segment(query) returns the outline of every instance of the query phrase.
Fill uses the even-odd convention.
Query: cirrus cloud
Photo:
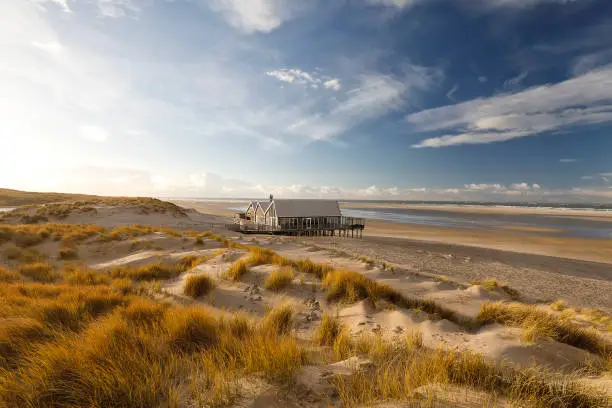
[[[612,122],[612,67],[588,73],[556,84],[539,86],[515,93],[497,95],[487,98],[480,98],[458,104],[431,109],[408,115],[406,121],[422,131],[455,131],[452,133],[423,140],[412,146],[416,148],[449,146],[467,144],[482,144],[498,142],[524,137],[537,135],[546,132],[557,131],[569,126],[595,124]]]

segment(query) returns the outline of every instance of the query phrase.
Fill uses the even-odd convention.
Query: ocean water
[[[519,214],[465,213],[441,210],[388,208],[374,208],[342,209],[343,215],[368,219],[408,224],[458,228],[497,230],[509,230],[513,228],[534,228],[553,229],[557,231],[528,231],[531,233],[544,235],[592,238],[612,238],[612,222],[592,220],[574,217],[554,216],[543,214]]]
[[[552,229],[556,231],[528,231],[529,233],[541,235],[592,238],[607,238],[612,239],[612,222],[597,221],[574,217],[554,216],[543,214],[521,214],[479,213],[473,212],[465,213],[441,209],[424,209],[384,208],[378,202],[376,207],[355,209],[341,208],[342,214],[346,216],[397,223],[430,226],[486,230],[499,230],[510,231],[514,228],[533,228]],[[240,212],[245,212],[248,206],[229,206],[229,210]],[[560,207],[567,210],[567,215],[571,215],[572,209],[565,207]],[[495,205],[497,207],[519,207],[517,206]],[[598,209],[602,212],[611,211],[608,209]],[[539,206],[539,208],[554,208],[550,207]]]

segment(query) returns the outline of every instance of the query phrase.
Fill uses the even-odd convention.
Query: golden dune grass
[[[191,297],[196,298],[207,294],[215,287],[214,282],[212,278],[204,274],[199,275],[195,275],[188,277],[185,283],[184,290],[184,294]]]
[[[369,337],[358,339],[353,347],[368,355],[372,363],[371,367],[356,372],[352,377],[338,376],[335,381],[343,406],[366,406],[389,400],[409,401],[415,398],[414,392],[417,388],[430,384],[452,385],[485,392],[491,395],[501,395],[521,406],[544,407],[605,407],[609,400],[606,395],[571,378],[548,373],[541,369],[531,369],[513,370],[499,366],[474,353],[459,353],[451,350],[423,348],[418,334],[411,333],[401,342],[384,340],[379,337]]]
[[[482,324],[499,323],[524,328],[523,341],[534,341],[540,338],[550,338],[562,343],[568,344],[591,352],[609,358],[612,353],[612,344],[607,343],[595,330],[579,327],[572,323],[530,305],[515,303],[508,304],[497,302],[483,305],[477,318]]]
[[[288,287],[293,282],[294,276],[293,269],[290,267],[282,267],[275,270],[269,274],[264,283],[264,288],[269,290],[276,291],[280,291]]]
[[[218,319],[203,309],[160,304],[140,297],[126,296],[105,284],[85,288],[59,283],[19,283],[0,286],[0,405],[46,407],[101,406],[141,407],[178,403],[179,394],[206,404],[231,400],[238,390],[232,386],[235,376],[257,373],[275,381],[289,381],[304,361],[305,355],[296,341],[288,335],[292,324],[291,309],[283,308],[275,310],[260,324],[254,323],[244,315],[228,316]]]

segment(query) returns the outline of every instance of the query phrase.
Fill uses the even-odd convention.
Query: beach
[[[560,231],[526,228],[522,230],[507,228],[484,229],[474,228],[456,228],[373,220],[367,220],[363,239],[339,238],[299,238],[306,245],[317,245],[395,263],[409,270],[441,276],[464,283],[489,279],[505,282],[532,300],[545,301],[564,299],[579,307],[595,307],[612,311],[612,300],[608,294],[612,292],[612,241],[600,238],[565,237]],[[577,215],[571,210],[531,208],[504,208],[448,206],[416,206],[419,211],[434,211],[455,212],[474,217],[508,215],[554,217],[557,221],[566,222],[566,213],[583,218],[612,220],[608,213],[599,214],[594,211],[576,210]],[[230,217],[236,212],[229,208],[240,208],[248,203],[244,202],[174,200],[176,204],[208,214]],[[372,208],[361,204],[343,204],[343,208]],[[394,205],[406,209],[407,205]],[[558,230],[563,230],[563,225],[559,224]],[[394,204],[385,204],[386,208]]]

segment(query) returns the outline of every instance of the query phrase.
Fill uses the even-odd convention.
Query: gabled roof
[[[341,216],[340,208],[337,201],[327,200],[303,199],[274,199],[274,203],[277,217],[306,217]]]
[[[271,203],[270,201],[257,201],[253,203],[255,203],[259,205],[262,209],[262,211],[266,212]]]

